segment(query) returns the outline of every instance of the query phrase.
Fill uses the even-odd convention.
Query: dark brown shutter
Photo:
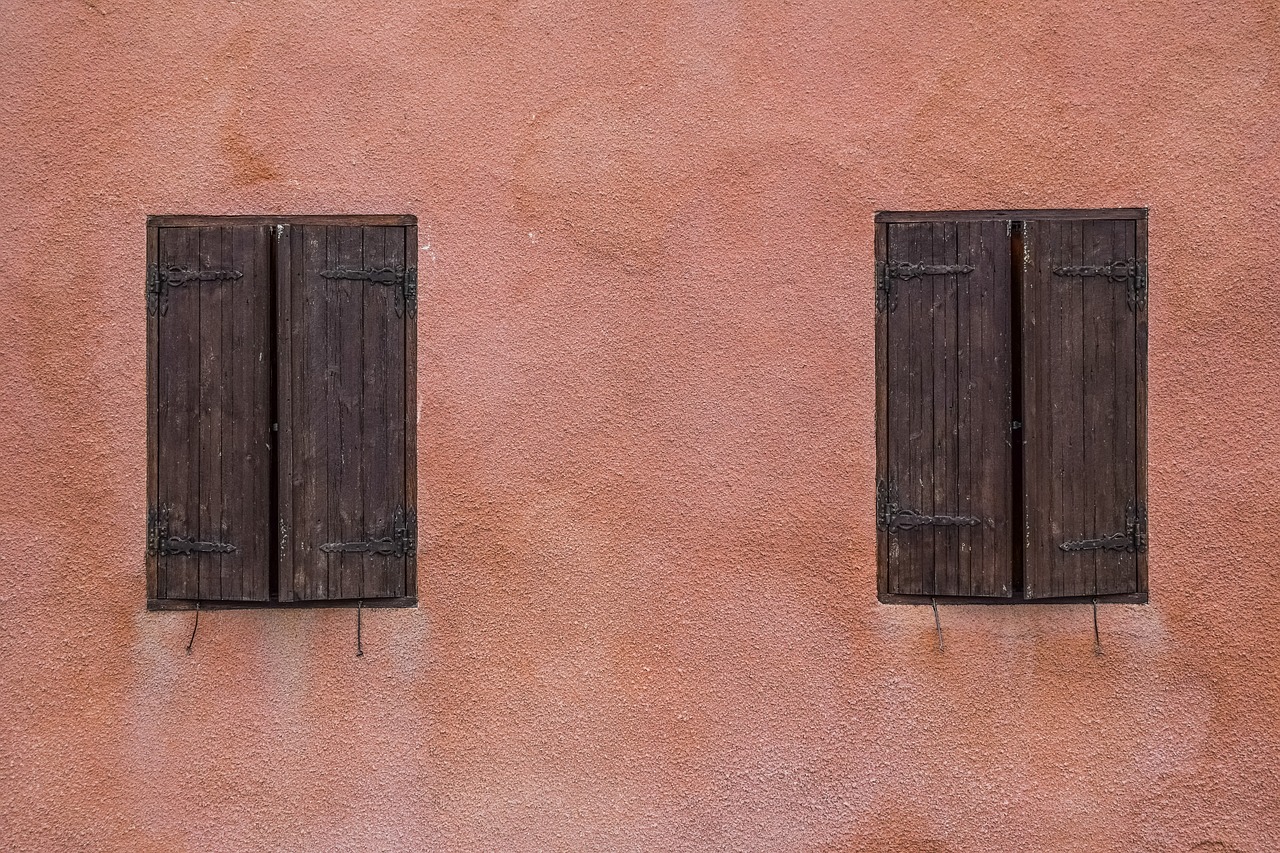
[[[1004,221],[882,223],[878,249],[878,509],[880,590],[891,595],[1011,596],[1012,563],[1010,414],[1011,408],[1010,237]]]
[[[1146,496],[1139,465],[1145,406],[1145,340],[1146,293],[1145,222],[1131,219],[1027,222],[1027,268],[1024,274],[1023,386],[1025,419],[1025,593],[1028,598],[1107,595],[1145,591],[1139,573],[1144,570]]]
[[[410,457],[409,360],[416,309],[416,272],[412,230],[400,227],[299,226],[284,227],[279,257],[280,423],[280,600],[378,599],[411,596],[416,538],[415,507],[407,461]]]
[[[153,599],[267,600],[271,537],[270,522],[271,278],[270,229],[262,226],[157,228],[152,232],[147,285],[151,364],[151,455],[148,548],[150,594]]]

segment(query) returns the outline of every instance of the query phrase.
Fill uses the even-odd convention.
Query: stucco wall
[[[1272,851],[1280,849],[1280,576],[1280,400],[1280,205],[1280,7],[1259,2],[555,2],[50,2],[0,4],[0,604],[0,848],[16,850],[355,850]],[[1098,657],[1087,606],[947,607],[940,654],[929,610],[875,601],[872,218],[875,209],[1150,206],[1150,605],[1103,607]],[[183,654],[192,614],[145,611],[144,215],[182,213],[412,213],[420,216],[420,609],[365,613],[365,658],[354,658],[354,611],[204,613],[193,656]]]

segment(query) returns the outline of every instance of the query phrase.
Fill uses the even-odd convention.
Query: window
[[[148,222],[148,599],[151,607],[193,606],[196,602],[280,604],[342,601],[413,605],[416,582],[415,364],[417,287],[415,218],[381,217],[151,217]]]
[[[916,602],[933,597],[958,600],[1021,601],[1086,597],[1146,601],[1146,454],[1147,222],[1145,210],[1125,210],[877,214],[877,510],[879,591],[882,602]]]

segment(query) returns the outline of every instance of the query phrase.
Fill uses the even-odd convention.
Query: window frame
[[[1135,255],[1148,262],[1148,232],[1149,208],[1140,207],[1094,209],[1010,209],[926,211],[877,211],[874,216],[874,249],[873,294],[879,283],[878,271],[888,259],[888,225],[911,223],[950,223],[1001,220],[1011,223],[1096,220],[1133,220],[1136,234]],[[1011,596],[999,597],[888,593],[888,571],[882,536],[876,527],[877,600],[884,604],[923,604],[1040,605],[1087,603],[1145,604],[1149,602],[1148,554],[1145,549],[1135,553],[1137,591],[1132,593],[1025,598],[1026,579],[1019,566]],[[1136,457],[1136,493],[1149,510],[1150,496],[1147,480],[1148,430],[1148,313],[1145,305],[1137,311],[1135,324],[1137,365],[1135,381]],[[875,375],[876,399],[875,416],[876,475],[879,479],[886,458],[887,412],[887,334],[888,312],[875,311]],[[1013,490],[1026,462],[1018,458],[1014,483],[1010,483],[1018,524],[1010,527],[1014,545],[1025,536],[1025,497]],[[1017,353],[1012,381],[1020,385],[1023,380],[1022,352]],[[1012,324],[1020,336],[1024,318],[1020,304]],[[1009,279],[1009,288],[1022,287],[1021,272]],[[1025,554],[1019,545],[1013,555],[1014,562],[1020,564]]]
[[[160,228],[283,226],[396,227],[405,228],[406,267],[417,270],[417,216],[410,214],[322,214],[280,215],[157,214],[147,216],[145,270],[157,263]],[[159,598],[159,557],[143,547],[146,570],[146,607],[148,611],[254,609],[379,608],[418,607],[416,555],[411,553],[405,560],[405,596],[374,598],[343,598],[279,601],[280,582],[275,571],[280,561],[276,546],[269,549],[271,555],[269,601]],[[417,312],[406,312],[404,328],[405,340],[404,424],[405,436],[405,498],[417,513]],[[158,326],[146,308],[146,358],[147,452],[146,508],[148,513],[159,504],[158,437]],[[271,384],[274,396],[279,397],[278,376],[281,349],[277,339],[281,332],[283,312],[276,300],[283,284],[276,279],[280,271],[273,247],[270,263],[273,313],[269,323],[272,337]],[[272,490],[270,508],[278,513],[281,503],[275,485],[280,470],[278,438],[272,449]]]

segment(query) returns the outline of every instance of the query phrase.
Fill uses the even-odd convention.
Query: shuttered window
[[[149,431],[148,596],[153,607],[190,606],[196,602],[282,605],[340,601],[411,605],[415,599],[416,547],[415,469],[416,229],[412,217],[273,218],[155,217],[149,221],[147,290]]]
[[[1117,600],[1146,600],[1146,213],[1141,210],[880,214],[877,218],[877,515],[879,586],[882,600],[911,602],[927,598],[1004,601],[1106,597]]]

